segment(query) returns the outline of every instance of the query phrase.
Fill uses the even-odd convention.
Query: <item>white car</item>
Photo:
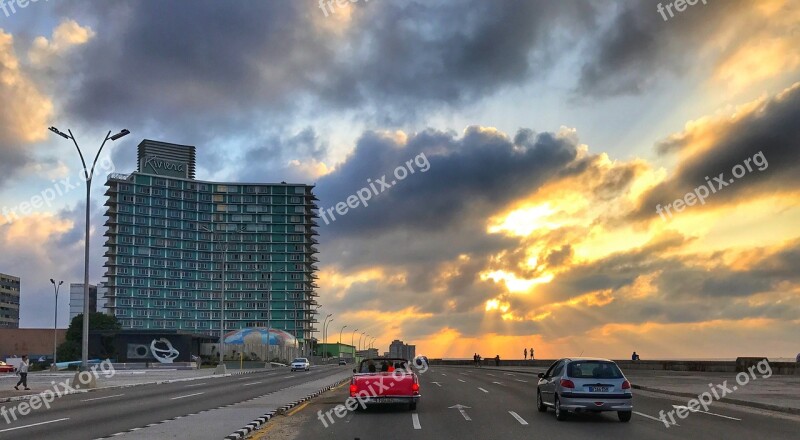
[[[291,371],[298,371],[302,370],[305,371],[309,371],[310,369],[310,364],[307,358],[297,358],[292,361],[291,366]]]

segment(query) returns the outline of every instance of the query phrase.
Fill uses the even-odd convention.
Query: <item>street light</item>
[[[86,181],[85,231],[84,268],[84,297],[82,339],[82,352],[81,369],[85,371],[88,367],[88,344],[89,322],[89,305],[90,301],[89,286],[89,263],[90,241],[90,226],[91,186],[96,163],[105,144],[109,140],[115,141],[129,134],[130,130],[124,129],[112,136],[109,130],[97,153],[92,164],[91,170],[88,168],[81,150],[72,132],[68,129],[68,134],[62,132],[55,127],[51,126],[49,130],[57,135],[69,140],[72,140],[79,154],[81,160]]]
[[[54,338],[53,361],[53,366],[52,370],[57,371],[57,365],[56,367],[57,357],[57,321],[58,299],[58,294],[63,281],[59,281],[57,285],[54,279],[50,279],[50,282],[54,285],[55,299],[54,326]]]
[[[329,323],[328,318],[332,318],[333,314],[328,314],[323,325],[323,342],[324,350],[327,350],[327,326],[332,320]],[[323,358],[324,362],[327,359],[326,352],[324,351],[323,354]]]
[[[353,348],[355,352],[354,355],[354,361],[355,363],[357,352],[356,348],[354,345],[354,336],[358,329],[355,329],[351,335],[351,345]]]
[[[362,339],[366,334],[366,332],[362,332],[359,341],[359,350],[363,349],[362,348]]]

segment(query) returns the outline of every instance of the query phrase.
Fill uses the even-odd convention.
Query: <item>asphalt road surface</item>
[[[321,366],[314,367],[308,372],[291,372],[286,368],[280,368],[273,371],[226,377],[211,377],[190,381],[156,385],[144,385],[67,395],[54,400],[49,409],[42,407],[14,421],[8,410],[19,406],[20,402],[7,402],[0,405],[6,408],[6,416],[0,415],[0,439],[39,439],[84,440],[108,436],[128,429],[139,428],[165,420],[244,401],[275,391],[339,373],[346,367]],[[10,423],[6,422],[5,416],[9,417]]]
[[[538,413],[535,407],[536,376],[528,374],[482,370],[475,368],[433,367],[420,376],[422,397],[416,411],[410,411],[406,406],[378,407],[359,412],[349,412],[325,426],[319,418],[319,411],[326,413],[348,397],[348,387],[344,386],[313,401],[289,417],[273,419],[274,425],[258,437],[273,440],[327,439],[346,440],[360,439],[407,440],[412,438],[465,440],[474,439],[653,439],[685,440],[690,439],[769,439],[800,439],[800,417],[766,412],[717,403],[710,406],[708,413],[693,413],[669,428],[659,419],[659,411],[674,410],[673,405],[686,405],[687,399],[634,391],[634,416],[628,424],[619,422],[616,413],[586,414],[571,414],[566,422],[556,421],[552,408],[545,413]]]

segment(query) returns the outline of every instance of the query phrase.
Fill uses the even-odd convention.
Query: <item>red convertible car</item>
[[[419,379],[408,360],[397,358],[380,357],[361,361],[358,368],[354,369],[354,375],[351,381],[350,390],[350,396],[364,403],[362,408],[368,404],[407,404],[409,409],[414,410],[420,397],[420,388]]]
[[[14,368],[15,369],[13,365],[9,365],[2,361],[0,361],[0,373],[9,373],[14,372]]]

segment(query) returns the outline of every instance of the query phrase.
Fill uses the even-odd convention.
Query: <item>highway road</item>
[[[0,416],[0,439],[39,439],[84,440],[109,436],[128,429],[139,428],[173,418],[244,401],[281,389],[340,373],[348,367],[318,366],[307,372],[290,372],[287,367],[271,371],[225,377],[210,377],[191,381],[157,385],[153,384],[67,395],[54,400],[49,409],[42,407],[14,421],[8,411],[21,402],[8,402],[2,404],[11,423],[6,423],[5,416]]]
[[[535,375],[454,367],[433,367],[420,376],[423,396],[416,411],[409,411],[405,406],[370,408],[362,412],[349,412],[326,427],[319,419],[318,411],[325,413],[344,401],[348,395],[347,386],[340,387],[303,407],[288,417],[274,419],[260,438],[272,440],[317,439],[345,440],[362,439],[400,440],[433,438],[458,440],[479,439],[661,439],[681,440],[694,439],[772,439],[797,439],[800,431],[800,417],[754,410],[722,404],[712,405],[707,414],[694,413],[670,428],[658,419],[659,411],[673,410],[673,405],[686,405],[687,399],[634,391],[634,416],[628,424],[619,422],[615,413],[589,414],[572,414],[566,422],[557,421],[552,410],[540,414],[535,407]]]

